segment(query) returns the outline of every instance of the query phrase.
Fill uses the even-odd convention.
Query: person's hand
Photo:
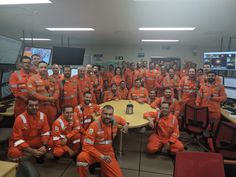
[[[126,133],[128,132],[128,124],[126,124],[122,127],[121,132]]]
[[[43,154],[45,154],[40,151],[36,149],[33,149],[32,152],[31,152],[33,156],[38,158],[42,156]]]
[[[76,154],[73,150],[69,148],[68,151],[68,153],[70,156],[71,157],[75,156]]]
[[[107,163],[111,163],[112,162],[112,158],[108,155],[104,155],[101,157],[102,159],[103,160]]]
[[[154,121],[150,119],[149,120],[149,125],[153,130],[154,128]]]
[[[44,154],[45,154],[47,150],[46,146],[43,146],[38,149],[37,150],[43,153]]]
[[[164,150],[162,151],[168,151],[170,148],[170,143],[168,141],[167,145],[166,143],[162,149]]]
[[[63,138],[61,141],[62,145],[66,145],[67,143],[67,138]]]

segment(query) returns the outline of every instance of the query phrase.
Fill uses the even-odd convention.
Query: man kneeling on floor
[[[52,141],[50,137],[50,130],[46,114],[43,113],[38,111],[39,109],[39,101],[33,98],[29,98],[27,105],[26,111],[18,116],[16,117],[12,132],[12,135],[10,139],[9,144],[8,156],[10,160],[16,161],[21,160],[23,156],[34,156],[36,159],[38,163],[43,163],[43,157],[44,155],[47,151],[49,147],[52,147]]]
[[[144,113],[144,118],[148,119],[150,127],[153,128],[154,131],[148,139],[147,150],[148,153],[153,154],[159,152],[163,149],[167,150],[173,156],[176,152],[180,152],[184,150],[184,147],[180,140],[178,140],[179,135],[179,131],[178,122],[177,118],[173,115],[170,112],[169,104],[165,102],[161,103],[161,107],[160,111],[156,112],[150,112]]]
[[[76,161],[77,155],[80,149],[80,137],[81,139],[80,130],[80,125],[79,121],[73,111],[73,106],[71,105],[65,105],[62,109],[62,115],[58,118],[55,121],[52,126],[52,132],[54,148],[53,151],[54,157],[56,160],[66,153],[68,153],[71,158],[75,161]]]
[[[112,144],[113,144],[113,139],[117,132],[118,124],[122,125],[123,127],[121,131],[127,132],[128,128],[128,125],[124,119],[118,116],[114,116],[114,110],[112,106],[107,105],[102,108],[102,113],[100,118],[92,123],[90,125],[87,131],[83,144],[83,151],[78,155],[77,160],[77,171],[80,177],[87,177],[88,173],[88,166],[98,161],[101,165],[101,176],[106,177],[122,177],[122,173],[119,165],[115,157],[115,156]]]

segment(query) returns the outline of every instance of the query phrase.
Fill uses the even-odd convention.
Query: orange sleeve
[[[202,85],[199,91],[198,90],[197,96],[195,102],[196,105],[199,106],[201,105],[202,99],[203,90],[203,86]]]
[[[226,101],[227,97],[224,86],[221,85],[220,91],[219,92],[219,96],[218,97],[214,97],[215,100],[219,102],[223,102]]]
[[[120,116],[114,116],[115,121],[120,125],[124,126],[127,122],[126,121],[125,119]]]
[[[160,98],[156,98],[154,102],[150,105],[152,108],[156,108],[160,106]]]
[[[59,97],[59,92],[60,94],[59,90],[59,86],[58,82],[55,82],[54,85],[55,90],[52,96],[56,101]]]
[[[42,135],[41,139],[43,143],[44,144],[48,144],[48,142],[50,138],[50,128],[48,123],[47,116],[48,115],[44,114],[44,119],[43,126],[41,130],[41,137]]]
[[[143,117],[146,118],[151,117],[152,118],[156,118],[157,116],[157,112],[147,112],[143,114]]]
[[[181,107],[178,101],[176,100],[174,104],[174,115],[177,117],[179,117],[180,113]]]
[[[80,134],[80,130],[81,126],[80,128],[80,123],[78,119],[77,120],[76,116],[73,116],[73,123],[74,121],[73,126],[73,130],[69,133],[67,134],[67,138],[70,139],[75,136]]]
[[[174,115],[173,117],[175,120],[174,125],[174,129],[173,133],[172,133],[170,138],[169,141],[173,143],[175,143],[179,137],[179,132],[178,121],[176,117]]]
[[[81,120],[82,121],[81,119],[83,118],[83,114],[79,108],[78,107],[77,105],[74,110],[75,115],[77,119],[79,122],[79,124]],[[83,129],[83,125],[82,127],[80,123],[80,132],[81,134],[85,134],[86,132],[84,128]]]

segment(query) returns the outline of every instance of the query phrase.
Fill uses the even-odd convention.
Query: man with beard
[[[120,84],[120,86],[118,90],[119,94],[121,99],[126,100],[128,97],[128,90],[126,86],[126,82],[125,81],[121,81]]]
[[[204,63],[203,65],[203,69],[204,75],[200,78],[199,82],[201,83],[202,86],[205,82],[206,84],[208,79],[208,74],[211,70],[211,64],[209,63]],[[220,77],[216,75],[215,78],[216,84],[221,84],[221,82]]]
[[[179,139],[179,132],[178,121],[176,117],[170,113],[170,110],[169,103],[163,102],[161,105],[160,111],[156,112],[150,112],[144,113],[144,118],[148,119],[149,121],[149,125],[154,131],[148,139],[147,150],[148,153],[153,154],[158,152],[162,150],[163,149],[167,150],[173,156],[176,152],[180,152],[184,150],[184,146],[183,145]]]
[[[134,100],[140,103],[147,103],[148,99],[148,92],[146,88],[142,87],[141,86],[141,78],[140,80],[139,78],[135,80],[135,87],[134,87],[129,90],[128,99],[130,100]]]
[[[60,82],[62,82],[61,95],[61,102],[62,108],[65,105],[72,105],[73,107],[73,108],[78,105],[78,97],[79,97],[77,92],[78,90],[77,86],[78,88],[77,79],[75,78],[71,78],[71,69],[69,65],[67,65],[63,67],[64,73],[64,79]]]
[[[16,98],[15,103],[14,112],[15,116],[17,116],[25,111],[25,109],[27,105],[27,100],[29,95],[27,86],[27,82],[31,74],[30,72],[30,68],[31,58],[30,58],[26,56],[22,56],[20,61],[21,67],[20,71],[16,71],[13,73],[11,75],[9,79],[9,86],[11,91],[15,97]]]
[[[212,128],[214,128],[210,131],[215,131],[216,128],[221,117],[221,103],[225,101],[226,101],[227,97],[225,91],[224,86],[216,83],[216,75],[215,73],[210,71],[207,75],[207,83],[203,84],[200,89],[196,99],[196,104],[197,106],[208,107],[210,123]]]
[[[122,117],[114,115],[114,109],[111,105],[107,105],[103,107],[101,117],[90,125],[86,134],[83,145],[83,151],[78,155],[77,160],[77,171],[80,177],[88,177],[88,166],[98,161],[101,165],[101,176],[112,177],[122,177],[122,173],[119,165],[116,159],[112,144],[117,132],[118,124],[123,126],[121,130],[125,133],[128,131],[128,125]]]
[[[92,103],[91,104],[92,96],[91,92],[85,92],[83,97],[84,99],[83,103],[75,107],[74,111],[77,115],[78,118],[80,122],[81,127],[80,132],[83,134],[81,135],[85,135],[85,133],[91,123],[93,122],[94,118],[93,116],[96,116],[100,114],[100,106],[96,104]]]
[[[48,124],[47,117],[44,113],[40,112],[39,111],[39,101],[33,98],[29,98],[27,103],[27,107],[25,112],[16,117],[12,132],[12,135],[9,141],[9,145],[8,156],[11,160],[15,161],[19,161],[24,156],[30,155],[35,157],[38,163],[43,163],[43,157],[46,152],[47,152],[48,148],[48,147],[52,147],[52,142],[50,138],[50,129]]]
[[[53,78],[49,78],[48,75],[47,71],[48,67],[47,63],[43,61],[42,60],[39,64],[39,73],[32,76],[28,81],[28,89],[30,94],[35,98],[39,100],[39,110],[47,115],[50,127],[51,127],[55,119],[57,114],[56,101],[58,100],[59,96],[59,87],[55,79]]]
[[[105,102],[113,100],[120,100],[121,99],[118,91],[116,83],[112,83],[111,88],[111,90],[107,91],[106,93],[105,91],[104,98],[103,102]]]
[[[53,150],[53,154],[56,160],[57,159],[59,158],[66,153],[68,153],[70,157],[75,160],[79,151],[80,145],[80,125],[79,121],[73,111],[73,106],[71,105],[65,105],[62,109],[62,115],[58,118],[57,118],[53,124],[52,129],[53,142],[54,146]]]

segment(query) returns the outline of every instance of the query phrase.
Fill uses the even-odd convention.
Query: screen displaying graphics
[[[204,63],[208,62],[211,63],[211,69],[216,70],[236,70],[236,61],[235,56],[236,58],[236,53],[235,51],[233,52],[214,52],[204,53]]]
[[[52,69],[48,69],[48,74],[49,76],[53,74],[53,73]]]
[[[225,87],[225,91],[227,95],[227,98],[234,99],[236,99],[236,89],[226,88]]]
[[[78,69],[72,69],[71,72],[71,77],[74,76],[76,76],[78,73]]]
[[[236,88],[236,78],[224,77],[224,86],[227,87],[231,87]]]
[[[41,48],[25,47],[24,50],[23,56],[24,55],[31,57],[33,54],[38,54],[40,55],[42,60],[49,64],[51,55],[51,49]]]

